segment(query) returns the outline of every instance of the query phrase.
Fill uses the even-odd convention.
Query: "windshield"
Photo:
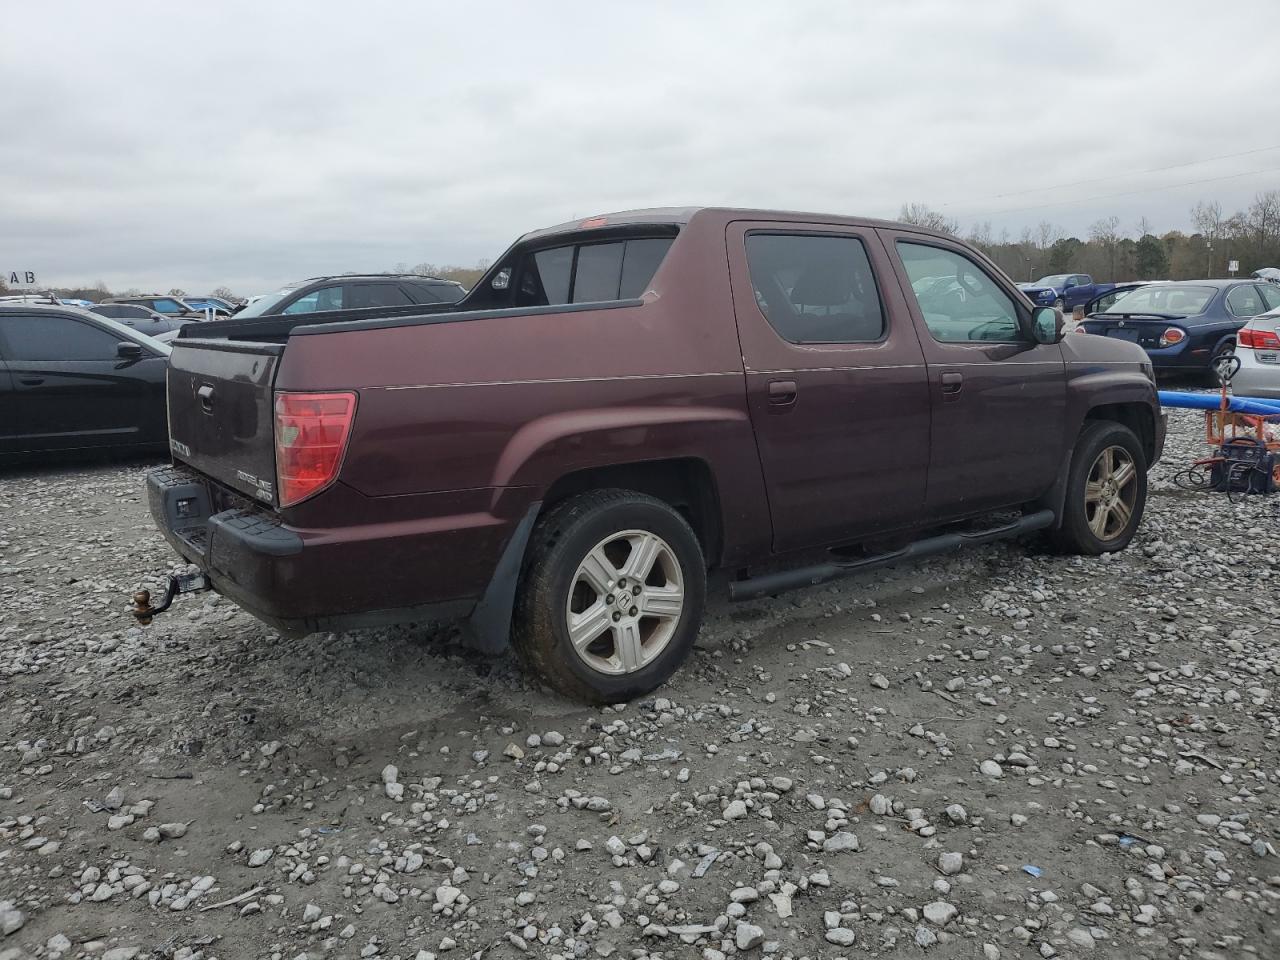
[[[1054,275],[1047,276],[1035,281],[1034,286],[1062,286],[1073,275]]]
[[[262,296],[248,305],[236,315],[236,319],[243,319],[267,315],[285,299],[296,291],[303,284],[295,282],[273,293]]]
[[[1204,312],[1216,292],[1214,287],[1151,284],[1135,289],[1102,311],[1108,314],[1133,314],[1148,313],[1190,315],[1197,315]]]
[[[170,346],[117,320],[83,310],[82,315],[91,317],[96,324],[108,330],[116,335],[122,340],[131,340],[141,342],[159,354],[167,356],[172,352]]]

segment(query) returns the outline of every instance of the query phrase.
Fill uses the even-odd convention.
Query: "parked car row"
[[[1216,360],[1239,349],[1239,333],[1253,319],[1280,307],[1280,287],[1254,279],[1149,282],[1113,291],[1090,302],[1088,314],[1079,326],[1080,331],[1136,343],[1144,349],[1157,372],[1210,374]],[[1243,392],[1243,383],[1237,380],[1236,387]]]

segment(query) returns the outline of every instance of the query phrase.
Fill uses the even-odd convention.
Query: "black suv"
[[[286,286],[277,292],[256,299],[234,316],[236,320],[270,316],[307,314],[316,312],[404,306],[453,304],[467,293],[462,285],[454,281],[409,274],[363,274],[313,278]]]

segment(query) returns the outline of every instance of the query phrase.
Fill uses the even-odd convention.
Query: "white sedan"
[[[1240,359],[1240,367],[1232,380],[1232,391],[1235,395],[1268,398],[1280,398],[1280,308],[1251,318],[1237,334],[1236,356]]]

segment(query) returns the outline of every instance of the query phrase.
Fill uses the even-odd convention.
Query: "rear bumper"
[[[147,480],[149,506],[156,524],[173,549],[207,574],[214,588],[258,618],[288,633],[297,634],[427,620],[452,620],[469,616],[487,585],[514,524],[491,516],[474,514],[321,530],[295,529],[275,515],[179,466],[152,470]]]
[[[1280,398],[1280,356],[1273,352],[1264,352],[1264,356],[1277,357],[1269,362],[1258,361],[1255,350],[1242,348],[1236,352],[1242,364],[1232,379],[1232,391],[1235,395],[1271,399]]]

